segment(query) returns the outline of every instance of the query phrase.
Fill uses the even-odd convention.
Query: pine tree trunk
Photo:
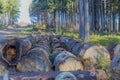
[[[84,7],[83,0],[79,0],[79,7],[80,19],[79,17],[80,21],[80,23],[79,27],[80,25],[79,30],[80,34],[79,32],[80,35],[80,38],[84,40],[85,36],[85,32],[84,21],[84,9],[83,11]]]
[[[84,25],[85,29],[85,42],[89,42],[89,34],[90,30],[89,32],[90,26],[89,13],[89,0],[84,0],[84,14],[86,15],[84,15],[85,27]]]

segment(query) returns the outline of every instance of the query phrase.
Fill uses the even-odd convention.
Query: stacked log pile
[[[50,50],[49,52],[49,46],[48,48],[49,45],[47,37],[43,36],[41,36],[41,40],[35,45],[34,45],[32,49],[28,51],[28,53],[19,61],[21,62],[18,62],[17,66],[17,70],[22,72],[31,71],[40,71],[47,72],[51,70],[51,64],[49,60],[49,56],[50,52],[49,54]]]
[[[84,43],[81,41],[76,40],[66,37],[61,36],[45,35],[41,35],[39,36],[32,37],[21,39],[14,39],[7,42],[3,47],[1,53],[2,58],[1,59],[1,64],[0,66],[1,70],[0,72],[5,72],[2,74],[0,74],[1,76],[8,70],[10,66],[15,68],[15,71],[21,73],[13,73],[9,74],[11,79],[12,80],[40,80],[38,79],[47,80],[67,80],[67,78],[74,80],[97,80],[106,79],[107,77],[106,73],[102,70],[97,70],[98,68],[98,59],[100,56],[104,56],[105,57],[110,61],[110,57],[108,51],[103,47],[102,46],[88,43]],[[51,61],[51,55],[53,56]],[[29,73],[30,71],[31,73],[31,74]],[[7,64],[7,68],[6,66]],[[25,71],[25,75],[24,73]]]
[[[77,60],[76,56],[75,56],[71,53],[63,49],[61,44],[59,40],[56,38],[52,38],[52,44],[51,42],[53,52],[55,52],[53,53],[58,55],[55,57],[53,66],[55,66],[55,70],[60,71],[70,71],[79,70],[83,70],[83,66],[80,60]]]

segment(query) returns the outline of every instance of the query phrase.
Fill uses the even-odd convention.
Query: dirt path
[[[9,29],[0,29],[0,44],[1,44],[7,41],[8,40],[16,38],[21,38],[22,37],[29,36],[27,35],[20,34],[21,31],[25,28],[27,27],[25,26],[16,26],[15,28]]]

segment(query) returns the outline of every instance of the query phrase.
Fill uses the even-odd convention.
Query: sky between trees
[[[20,8],[20,15],[19,22],[23,22],[30,23],[29,10],[29,6],[32,0],[19,0],[21,1],[20,4],[21,5]]]

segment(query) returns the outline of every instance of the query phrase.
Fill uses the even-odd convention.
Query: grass
[[[90,37],[90,41],[91,43],[95,43],[100,44],[104,46],[108,46],[112,44],[116,44],[120,43],[120,36],[118,35],[91,35]]]
[[[90,42],[92,43],[99,44],[103,46],[108,46],[112,44],[116,44],[120,43],[120,34],[112,35],[107,34],[103,35],[99,34],[91,34],[90,37]],[[77,33],[64,32],[62,35],[72,37],[76,39],[79,39],[79,34]]]
[[[117,33],[113,35],[111,34],[105,34],[103,35],[98,33],[96,34],[91,34],[90,37],[90,43],[99,44],[103,46],[108,46],[112,44],[116,44],[120,43],[120,33]],[[20,33],[25,34],[31,34],[35,32],[37,32],[37,30],[35,26],[27,26],[27,27],[20,32]],[[60,33],[62,34],[60,35],[67,36],[77,39],[81,39],[79,37],[79,33],[76,33],[68,32],[64,30]],[[54,30],[52,27],[50,31],[54,32]]]
[[[18,33],[22,34],[27,35],[33,34],[38,31],[37,30],[34,26],[29,26],[31,25],[27,26],[26,28],[23,28],[21,32]]]

